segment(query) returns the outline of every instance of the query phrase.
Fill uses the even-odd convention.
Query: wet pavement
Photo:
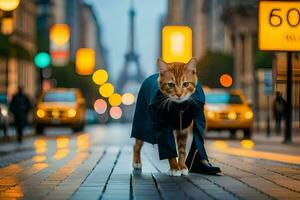
[[[51,129],[47,131],[45,136],[32,137],[26,138],[22,146],[15,143],[1,143],[0,150],[0,199],[79,199],[149,199],[153,200],[158,199],[261,199],[300,199],[300,137],[295,138],[295,143],[291,145],[281,144],[281,137],[277,136],[268,139],[261,135],[255,135],[254,142],[248,141],[221,139],[212,134],[214,138],[206,140],[206,146],[212,163],[222,168],[223,173],[217,176],[194,174],[190,173],[187,177],[171,177],[167,176],[168,166],[167,161],[159,161],[156,147],[148,144],[144,146],[142,154],[143,169],[141,173],[132,171],[131,163],[132,153],[130,134],[130,124],[121,125],[116,124],[107,126],[90,126],[82,133],[73,134],[67,129]]]

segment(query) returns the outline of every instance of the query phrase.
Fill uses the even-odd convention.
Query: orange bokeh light
[[[223,74],[222,76],[221,74],[220,80],[220,84],[224,87],[228,87],[232,86],[233,82],[233,80],[231,76],[227,74]]]

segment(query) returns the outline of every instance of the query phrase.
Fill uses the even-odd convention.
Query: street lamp
[[[192,55],[192,29],[187,26],[165,26],[162,31],[162,56],[164,61],[169,63],[170,62],[182,62],[186,63],[191,59]]]
[[[20,4],[20,0],[0,0],[0,9],[4,11],[12,11],[16,9],[19,5]]]
[[[9,35],[13,33],[14,28],[14,24],[13,17],[5,17],[0,21],[2,22],[1,27],[1,33],[5,35]]]
[[[58,46],[62,46],[66,44],[70,39],[70,29],[68,25],[66,24],[56,24],[52,26],[50,30],[50,39],[54,44]]]
[[[76,73],[80,75],[89,75],[93,73],[95,65],[95,51],[92,49],[86,48],[82,48],[78,50],[77,49],[76,56]]]

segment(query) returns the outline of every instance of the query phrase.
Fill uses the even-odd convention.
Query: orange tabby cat
[[[169,101],[179,103],[181,103],[188,100],[195,91],[197,82],[196,69],[196,59],[192,58],[187,64],[178,62],[170,63],[165,63],[162,59],[158,59],[158,69],[159,73],[158,80],[159,86],[161,93],[167,97]],[[186,175],[188,174],[188,170],[185,164],[186,154],[186,145],[188,133],[192,131],[193,121],[187,128],[180,130],[175,129],[174,132],[176,136],[178,156],[178,161],[175,156],[175,158],[170,158],[168,159],[170,167],[170,175],[175,176]],[[139,139],[136,139],[133,149],[133,168],[141,168],[141,161],[140,154],[143,143],[143,141]]]

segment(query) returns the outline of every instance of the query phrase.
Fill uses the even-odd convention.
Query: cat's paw
[[[132,163],[132,167],[135,169],[140,170],[142,169],[142,164],[140,163]]]
[[[175,177],[181,176],[181,170],[170,169],[168,173],[170,177],[171,176],[177,176]]]
[[[181,173],[183,176],[187,176],[189,172],[190,171],[186,168],[182,168],[184,169],[181,169]]]

